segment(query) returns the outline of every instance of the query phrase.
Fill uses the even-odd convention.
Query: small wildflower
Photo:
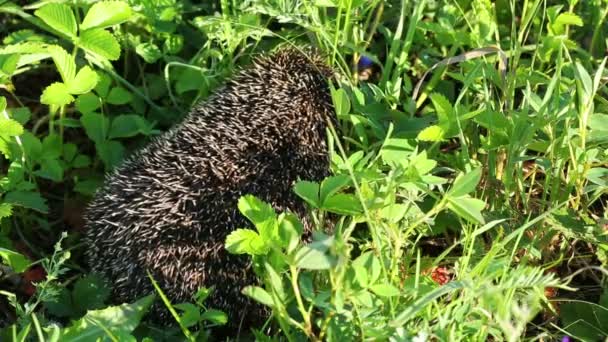
[[[450,273],[447,268],[443,267],[435,267],[431,272],[431,277],[434,281],[440,285],[443,285],[447,283],[451,280],[451,276]]]

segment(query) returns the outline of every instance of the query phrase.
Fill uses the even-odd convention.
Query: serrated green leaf
[[[294,189],[295,193],[303,199],[313,207],[318,209],[320,205],[320,199],[319,195],[320,187],[318,183],[307,181],[300,181],[295,184]]]
[[[358,198],[351,194],[336,194],[326,199],[323,204],[321,208],[330,212],[345,215],[357,215],[362,213],[363,209],[360,202]]]
[[[268,252],[268,247],[258,233],[249,229],[237,229],[227,236],[225,244],[226,248],[230,253],[235,254],[264,255]]]
[[[568,25],[579,26],[579,27],[584,25],[584,23],[581,17],[574,13],[566,12],[565,13],[561,13],[556,19],[554,24],[557,25]]]
[[[81,25],[81,30],[86,30],[92,28],[103,28],[120,24],[126,21],[131,17],[132,13],[130,6],[126,2],[120,1],[101,1],[92,5],[88,11]]]
[[[40,102],[47,105],[54,105],[60,107],[69,104],[74,101],[73,96],[69,93],[68,89],[64,83],[56,82],[46,87],[41,96]]]
[[[6,194],[4,198],[5,202],[13,205],[14,206],[19,206],[35,210],[45,214],[48,213],[48,207],[44,198],[38,192],[28,191],[11,191]]]
[[[115,37],[109,32],[102,29],[95,28],[93,29],[86,30],[81,33],[78,42],[81,47],[89,52],[112,61],[117,60],[120,56],[120,46]]]
[[[48,47],[48,51],[52,58],[61,76],[64,83],[70,82],[75,76],[76,70],[76,65],[73,57],[69,54],[61,47],[57,45],[53,45]]]
[[[419,133],[417,137],[418,140],[423,141],[434,142],[438,142],[444,140],[446,132],[445,133],[444,129],[437,125],[434,125],[427,127],[421,131]]]
[[[256,226],[260,224],[264,223],[269,220],[276,220],[276,213],[274,209],[269,204],[262,201],[256,197],[252,195],[246,195],[239,198],[238,204],[238,208],[240,212],[252,222]]]
[[[154,44],[150,42],[142,43],[136,46],[136,53],[142,57],[146,62],[150,64],[155,62],[162,57],[162,51]]]
[[[106,330],[115,335],[129,333],[133,331],[139,324],[143,316],[147,311],[153,302],[155,296],[149,295],[131,304],[124,304],[117,306],[113,306],[100,310],[89,311],[84,317],[74,322],[68,327],[63,330],[60,339],[62,341],[94,341],[98,339],[102,339],[106,337]]]
[[[35,15],[41,19],[52,28],[57,31],[72,38],[76,36],[77,28],[76,20],[71,8],[67,4],[53,3],[45,5],[34,12]]]
[[[67,82],[68,91],[72,94],[84,94],[90,92],[96,85],[98,80],[97,75],[89,66],[85,66],[80,69],[76,75],[71,81]]]
[[[12,214],[12,205],[8,203],[0,203],[0,219],[10,217]]]
[[[442,95],[438,93],[434,93],[429,96],[435,108],[437,116],[439,121],[439,125],[447,125],[446,129],[450,124],[452,120],[454,110],[452,106],[448,100]]]
[[[23,134],[23,126],[18,122],[12,119],[7,119],[0,117],[0,137],[7,139],[10,137],[17,136]]]
[[[320,191],[320,198],[321,204],[329,197],[335,194],[341,190],[348,185],[350,181],[350,177],[346,175],[335,175],[337,176],[332,176],[325,179],[321,182]]]

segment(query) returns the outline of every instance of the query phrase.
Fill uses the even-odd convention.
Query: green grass
[[[252,334],[259,340],[410,340],[415,337],[436,340],[558,340],[565,336],[590,342],[608,337],[608,96],[606,63],[608,3],[604,0],[495,0],[420,0],[416,1],[346,0],[270,0],[205,2],[204,6],[176,0],[130,1],[126,4],[20,4],[0,0],[0,249],[0,316],[2,340],[70,341],[82,338],[121,341],[131,338],[206,340],[226,319],[224,314],[203,304],[210,291],[202,288],[189,303],[170,303],[159,290],[159,296],[177,318],[174,327],[163,329],[140,322],[152,298],[108,308],[108,290],[99,278],[88,272],[82,256],[82,209],[109,170],[152,137],[179,121],[197,101],[203,100],[253,54],[267,52],[282,44],[317,46],[341,76],[332,92],[339,124],[329,130],[333,175],[321,183],[299,182],[293,190],[307,202],[317,223],[330,213],[339,218],[333,230],[317,234],[311,245],[300,243],[296,217],[265,211],[264,224],[253,221],[248,236],[268,236],[267,221],[279,228],[260,250],[237,250],[229,238],[227,249],[255,259],[260,283],[243,291],[272,309],[272,319]],[[357,69],[362,56],[374,62],[371,70]],[[241,206],[263,207],[254,197],[244,197]]]

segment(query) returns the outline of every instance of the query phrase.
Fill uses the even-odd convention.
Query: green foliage
[[[358,0],[207,2],[169,0],[33,2],[0,1],[0,290],[17,318],[1,331],[0,340],[115,340],[188,338],[202,340],[230,318],[203,303],[213,290],[203,288],[187,303],[171,303],[156,286],[160,298],[172,311],[177,325],[161,330],[141,322],[153,297],[106,308],[110,289],[97,276],[87,273],[80,243],[82,207],[102,183],[104,175],[157,134],[179,121],[194,103],[209,96],[236,68],[249,62],[252,55],[284,45],[314,44],[341,76],[331,89],[338,124],[329,128],[332,176],[318,182],[301,179],[292,190],[310,209],[306,218],[279,211],[250,194],[240,198],[238,208],[251,223],[232,232],[225,241],[227,251],[252,260],[259,281],[242,291],[273,311],[268,326],[252,332],[259,340],[480,340],[559,339],[564,333],[587,341],[606,337],[606,303],[608,158],[608,94],[606,87],[606,47],[608,7],[604,0],[564,1],[362,1]],[[15,278],[30,289],[11,287]],[[374,65],[369,71],[362,57]],[[35,278],[41,267],[46,276]]]

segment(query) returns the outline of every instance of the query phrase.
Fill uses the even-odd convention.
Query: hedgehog
[[[272,205],[275,210],[293,212],[303,220],[305,233],[310,233],[314,226],[307,215],[305,203],[297,198],[292,188],[297,180],[319,181],[329,175],[330,161],[327,145],[327,125],[336,122],[329,86],[334,74],[318,51],[310,49],[283,48],[274,53],[255,57],[252,64],[240,70],[213,95],[193,108],[181,123],[150,141],[148,145],[131,155],[109,174],[85,211],[86,229],[85,237],[86,255],[91,271],[103,277],[112,288],[112,301],[116,303],[131,302],[156,291],[147,276],[149,272],[172,303],[189,302],[200,287],[214,288],[205,305],[227,312],[229,322],[245,326],[259,323],[262,316],[254,303],[241,293],[243,287],[257,283],[250,259],[245,256],[230,254],[224,247],[225,238],[235,229],[249,226],[249,222],[238,212],[237,203],[241,196],[251,194]],[[168,325],[173,318],[158,300],[147,317],[153,322]]]

